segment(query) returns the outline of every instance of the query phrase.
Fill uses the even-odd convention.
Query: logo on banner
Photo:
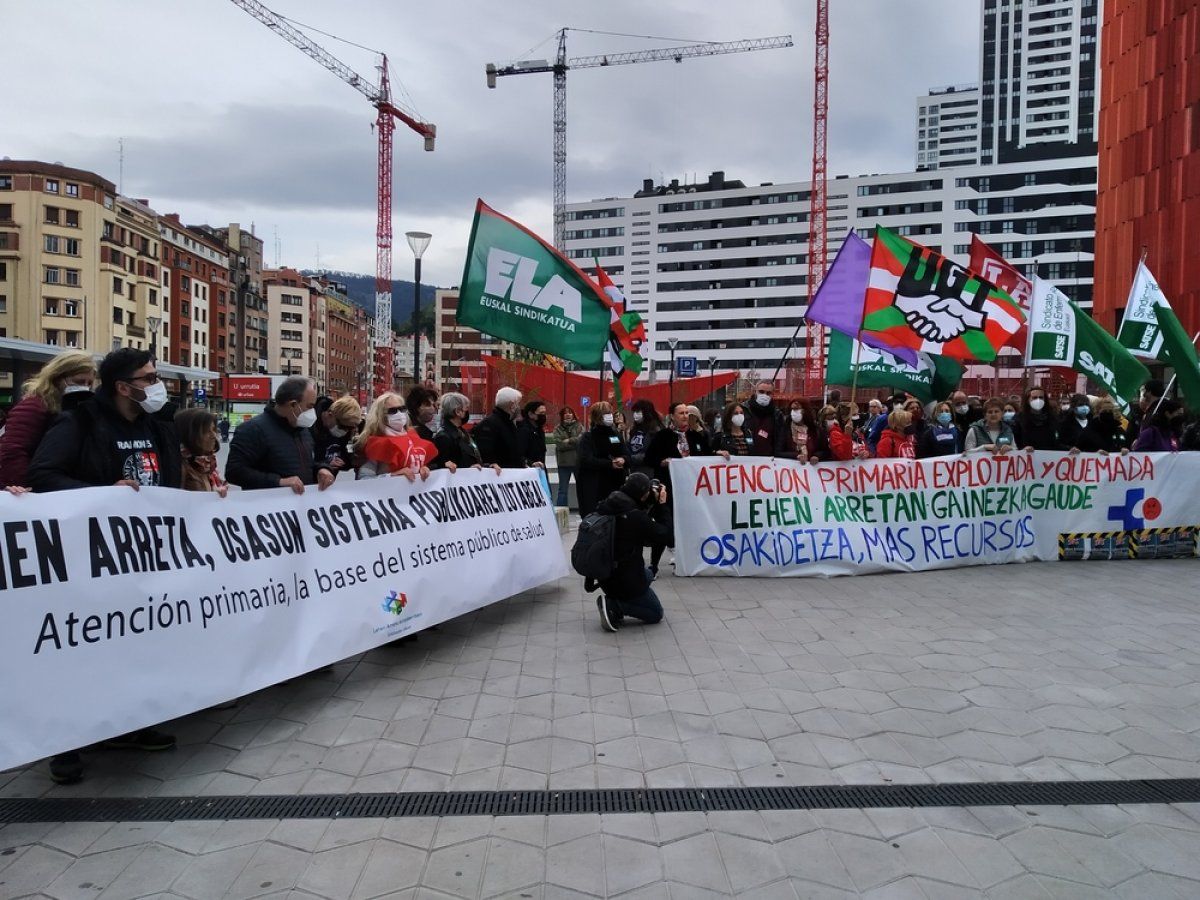
[[[381,604],[381,608],[383,612],[398,616],[401,615],[407,605],[408,601],[406,594],[398,593],[393,590],[387,596]]]
[[[1124,505],[1109,506],[1106,517],[1111,521],[1121,522],[1123,529],[1128,531],[1145,529],[1145,521],[1157,519],[1162,511],[1161,501],[1154,497],[1145,497],[1145,488],[1132,488],[1126,490]],[[1140,516],[1136,513],[1140,504]]]

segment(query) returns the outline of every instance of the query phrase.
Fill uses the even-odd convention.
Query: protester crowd
[[[794,398],[785,408],[776,402],[771,382],[759,382],[750,397],[704,416],[697,407],[678,401],[661,415],[649,399],[637,399],[626,413],[603,400],[586,408],[583,418],[564,405],[551,432],[545,404],[506,386],[497,391],[493,410],[472,427],[470,401],[464,394],[416,386],[404,396],[384,392],[364,410],[354,397],[320,397],[312,380],[299,375],[283,379],[265,410],[234,430],[224,474],[218,470],[217,453],[228,432],[228,421],[204,408],[175,409],[149,352],[126,348],[110,352],[97,366],[90,354],[71,350],[56,357],[23,386],[22,398],[0,420],[0,485],[13,495],[97,486],[162,487],[227,494],[229,484],[247,490],[285,487],[300,495],[310,486],[325,491],[343,473],[362,479],[386,477],[427,478],[431,470],[545,468],[549,445],[557,455],[557,505],[567,506],[570,479],[576,479],[580,517],[608,517],[616,522],[614,567],[596,582],[604,593],[596,600],[603,627],[615,632],[628,617],[652,624],[662,619],[662,608],[652,588],[664,550],[674,542],[668,503],[673,461],[695,456],[787,458],[810,464],[873,458],[924,458],[948,455],[1053,450],[1089,453],[1200,450],[1200,425],[1185,426],[1186,408],[1166,395],[1161,381],[1149,380],[1127,414],[1110,398],[1074,394],[1052,401],[1042,387],[1030,387],[1023,395],[983,400],[957,391],[943,401],[929,403],[901,394],[854,403],[833,389],[821,404]],[[174,738],[151,728],[110,740],[107,745],[160,751],[174,746]],[[78,751],[55,756],[49,769],[54,780],[68,784],[82,778],[83,766]],[[643,547],[652,550],[648,567],[642,557]]]

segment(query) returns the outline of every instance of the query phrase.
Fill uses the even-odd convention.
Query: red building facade
[[[1101,96],[1094,317],[1111,332],[1120,320],[1137,263],[1145,247],[1148,265],[1189,333],[1200,330],[1200,149],[1200,5],[1194,0],[1106,0],[1101,41]]]

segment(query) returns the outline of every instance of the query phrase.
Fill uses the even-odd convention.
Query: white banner
[[[671,461],[677,572],[687,575],[798,576],[920,570],[1035,560],[1130,559],[1195,557],[1200,518],[1200,454],[1075,455],[1038,451],[997,456],[976,454],[921,460],[880,460],[812,465],[778,459],[737,457],[727,462],[709,457]]]
[[[166,489],[111,487],[16,497],[0,495],[0,770],[176,718],[313,670],[566,575],[568,567],[552,509],[534,468],[530,470],[435,472],[424,482],[395,478],[336,484],[327,490],[231,492],[228,497]]]

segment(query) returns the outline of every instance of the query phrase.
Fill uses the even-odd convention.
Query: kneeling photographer
[[[603,594],[596,599],[602,625],[606,631],[614,632],[620,628],[624,617],[637,619],[647,624],[657,623],[663,618],[663,607],[650,585],[654,577],[643,558],[643,548],[658,544],[675,545],[667,490],[659,481],[641,473],[632,473],[620,488],[598,504],[596,514],[612,517],[613,527],[611,572],[597,580]]]

